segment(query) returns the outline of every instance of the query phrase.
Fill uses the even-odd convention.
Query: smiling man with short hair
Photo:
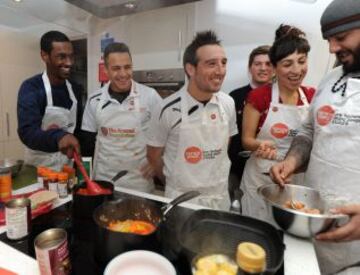
[[[227,59],[224,50],[214,32],[210,31],[199,32],[190,45],[186,48],[183,59],[183,64],[185,72],[188,77],[188,83],[178,92],[165,99],[158,115],[154,116],[150,128],[151,132],[149,136],[147,153],[149,161],[157,172],[158,177],[165,179],[166,183],[165,190],[165,196],[173,198],[187,191],[198,190],[202,194],[197,198],[193,199],[192,202],[216,209],[229,210],[230,202],[227,188],[230,163],[227,153],[227,149],[230,137],[237,133],[234,103],[231,97],[220,91],[226,72]]]

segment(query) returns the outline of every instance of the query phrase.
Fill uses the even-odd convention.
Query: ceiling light
[[[22,0],[12,0],[15,2],[22,2]]]

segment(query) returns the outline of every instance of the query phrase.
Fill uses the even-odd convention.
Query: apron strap
[[[274,82],[272,86],[272,90],[271,103],[278,104],[280,101],[279,89],[278,82]],[[303,103],[304,106],[309,106],[309,103],[301,87],[299,87],[298,90],[300,98]]]
[[[46,71],[44,71],[42,75],[42,79],[43,81],[46,94],[47,102],[47,106],[53,106],[53,101],[52,97],[51,88],[50,82]]]

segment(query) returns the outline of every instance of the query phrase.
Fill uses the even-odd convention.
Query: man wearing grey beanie
[[[284,161],[276,164],[271,168],[271,176],[276,183],[283,185],[289,182],[292,174],[306,170],[305,179],[305,184],[327,195],[328,198],[337,198],[330,202],[330,206],[338,206],[346,203],[351,205],[335,209],[337,213],[349,214],[350,219],[348,223],[339,228],[317,236],[314,244],[322,274],[360,274],[360,148],[360,0],[333,0],[324,11],[320,21],[323,38],[328,40],[330,53],[335,54],[341,66],[332,70],[321,82],[311,105],[310,113],[299,134],[295,137]]]

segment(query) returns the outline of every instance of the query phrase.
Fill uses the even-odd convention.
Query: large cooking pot
[[[179,241],[182,248],[182,254],[186,257],[190,274],[191,264],[195,257],[200,255],[219,254],[223,254],[235,260],[237,247],[241,242],[252,242],[261,246],[266,252],[266,271],[262,274],[275,274],[282,265],[285,246],[277,229],[270,224],[250,217],[226,212],[204,209],[193,212],[183,225],[179,235]]]
[[[101,187],[106,188],[112,191],[111,194],[88,195],[84,195],[78,191],[82,189],[86,189],[86,183],[75,185],[73,191],[73,200],[72,209],[73,217],[76,219],[80,218],[81,219],[91,219],[96,208],[104,202],[113,198],[113,194],[114,186],[112,183],[105,181],[96,181]]]
[[[104,203],[95,210],[93,217],[96,224],[95,247],[95,255],[97,260],[102,264],[106,264],[117,255],[126,251],[138,249],[155,251],[160,251],[160,244],[159,239],[160,237],[159,230],[161,223],[165,221],[167,215],[173,207],[183,202],[191,199],[201,194],[196,191],[191,191],[183,194],[172,201],[163,207],[160,207],[160,204],[143,198],[125,198],[115,201],[108,201]],[[129,233],[125,233],[109,230],[108,228],[110,221],[124,221],[128,219],[137,220],[148,222],[154,225],[156,229],[151,233],[147,235],[141,235]]]

